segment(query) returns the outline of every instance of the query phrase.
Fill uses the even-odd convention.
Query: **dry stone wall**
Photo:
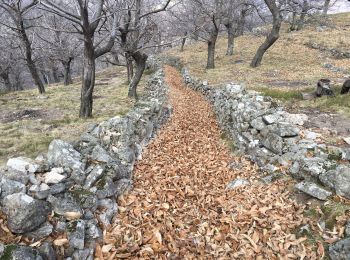
[[[63,257],[67,259],[93,259],[95,244],[103,239],[101,227],[106,227],[110,225],[113,217],[117,214],[117,198],[125,191],[132,187],[132,175],[134,164],[142,155],[142,150],[155,135],[160,126],[168,119],[171,113],[171,108],[168,104],[167,99],[168,89],[164,82],[164,73],[155,63],[153,67],[156,71],[147,84],[144,95],[126,115],[122,117],[117,116],[101,123],[91,125],[81,137],[73,143],[68,143],[62,140],[55,140],[50,144],[47,155],[38,156],[35,160],[23,157],[13,158],[8,161],[6,166],[0,169],[0,194],[1,212],[6,215],[9,230],[13,233],[36,241],[48,238],[53,234],[57,235],[67,233],[67,240],[63,239],[57,241],[41,243],[40,247],[36,249],[17,245],[0,245],[0,256],[10,259],[57,259],[57,252],[62,252],[61,245],[65,248]]]
[[[350,169],[349,164],[350,156],[350,149],[344,149],[316,143],[317,134],[303,129],[303,124],[309,118],[304,114],[290,114],[271,98],[251,90],[246,90],[243,86],[232,83],[220,88],[208,86],[207,82],[203,82],[190,76],[185,68],[182,74],[187,85],[193,89],[201,92],[213,105],[219,123],[233,143],[236,149],[248,155],[252,161],[256,162],[262,170],[271,174],[284,171],[301,181],[295,188],[321,200],[325,200],[335,193],[350,199]]]

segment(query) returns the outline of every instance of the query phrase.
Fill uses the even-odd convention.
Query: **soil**
[[[305,122],[304,127],[308,129],[319,129],[321,132],[325,130],[329,130],[335,134],[342,137],[346,137],[350,136],[350,119],[342,115],[335,113],[322,111],[316,108],[292,108],[287,108],[288,112],[293,113],[302,113],[308,115],[309,120]]]
[[[59,112],[54,110],[36,109],[25,109],[23,110],[11,112],[1,112],[0,110],[0,122],[3,123],[8,123],[16,121],[26,120],[39,119],[50,119],[50,120],[62,118],[61,117]]]
[[[270,80],[272,81],[267,81],[266,84],[270,85],[268,86],[283,88],[283,87],[287,88],[291,88],[306,87],[310,85],[308,82],[302,81],[297,81],[279,80]]]

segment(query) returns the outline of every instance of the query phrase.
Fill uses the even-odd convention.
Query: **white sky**
[[[350,1],[346,0],[338,0],[334,7],[331,8],[330,13],[337,13],[346,12],[350,12]]]

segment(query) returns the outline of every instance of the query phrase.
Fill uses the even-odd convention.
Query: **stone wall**
[[[52,233],[56,237],[67,232],[67,238],[57,239],[52,242],[41,243],[40,247],[36,249],[17,245],[0,245],[0,256],[12,257],[18,259],[56,259],[56,255],[61,253],[64,246],[64,255],[59,256],[69,259],[93,259],[94,249],[97,242],[103,239],[101,227],[107,227],[112,223],[112,219],[117,213],[117,198],[125,191],[132,187],[132,174],[135,161],[141,158],[143,149],[154,136],[161,125],[170,117],[171,109],[167,102],[167,88],[164,82],[164,73],[157,65],[152,66],[157,70],[147,84],[144,94],[131,111],[122,117],[115,117],[101,123],[92,125],[81,135],[80,139],[71,144],[61,140],[54,140],[49,146],[47,155],[38,156],[35,160],[21,157],[9,159],[5,167],[0,169],[0,193],[1,211],[7,218],[8,228],[11,232],[20,236],[29,238],[33,241],[44,240],[52,241]]]
[[[270,180],[280,172],[286,172],[302,182],[297,183],[296,188],[308,194],[321,200],[325,200],[335,193],[350,199],[350,169],[349,165],[350,155],[350,148],[344,149],[323,144],[317,142],[318,134],[303,129],[303,123],[309,119],[303,114],[291,114],[287,112],[276,102],[272,98],[264,96],[256,91],[247,90],[242,86],[233,83],[221,88],[208,86],[208,84],[190,76],[187,70],[183,69],[184,82],[193,89],[201,92],[213,106],[220,126],[225,130],[227,136],[234,144],[235,148],[245,154],[260,167],[262,171],[270,173]]]

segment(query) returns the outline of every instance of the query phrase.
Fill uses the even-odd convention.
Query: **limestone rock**
[[[34,173],[38,170],[40,166],[31,159],[29,158],[22,157],[18,157],[16,158],[12,158],[8,160],[7,165],[8,167],[12,167],[11,168],[21,172],[27,172]]]
[[[242,179],[236,179],[232,181],[226,186],[226,189],[235,189],[235,188],[247,185],[250,185],[250,182],[248,180]]]
[[[38,249],[40,254],[43,258],[45,260],[55,260],[57,259],[55,250],[53,248],[51,244],[47,242],[43,242],[41,246]]]
[[[346,260],[350,259],[350,238],[346,238],[346,239],[341,240],[329,246],[329,254],[331,259],[334,260]]]
[[[294,137],[299,135],[300,129],[296,127],[296,126],[289,123],[283,122],[279,122],[276,126],[274,132],[281,137]]]
[[[14,233],[24,233],[32,231],[37,228],[46,221],[47,217],[50,212],[50,208],[47,202],[35,199],[25,194],[21,193],[14,193],[16,194],[9,195],[4,198],[3,205],[3,210],[7,216],[9,229]]]
[[[26,187],[23,183],[12,180],[11,180],[4,178],[2,178],[0,184],[0,190],[1,190],[0,194],[1,194],[0,198],[2,199],[9,195],[16,193],[25,193],[26,191]]]
[[[349,199],[350,199],[350,168],[346,166],[338,166],[335,170],[331,170],[326,172],[326,173],[321,174],[319,178],[322,183],[327,186],[335,190],[337,195],[343,196]]]
[[[32,239],[39,240],[48,236],[52,233],[53,229],[53,226],[48,222],[45,223],[37,229],[35,230],[24,234],[24,236]]]
[[[60,167],[61,168],[54,168],[49,172],[45,174],[44,181],[47,184],[55,184],[59,183],[65,179],[66,177],[67,176],[61,174],[64,173],[64,169]]]
[[[263,146],[272,152],[276,154],[282,154],[283,143],[283,139],[281,137],[274,133],[269,133],[262,142]]]
[[[297,189],[311,196],[321,200],[325,200],[332,195],[332,193],[320,187],[314,183],[305,181],[303,182],[301,182],[295,185],[296,189]]]
[[[79,221],[70,222],[68,228],[68,238],[70,246],[71,246],[74,248],[82,250],[84,249],[85,233],[85,222],[82,220],[77,220]]]

